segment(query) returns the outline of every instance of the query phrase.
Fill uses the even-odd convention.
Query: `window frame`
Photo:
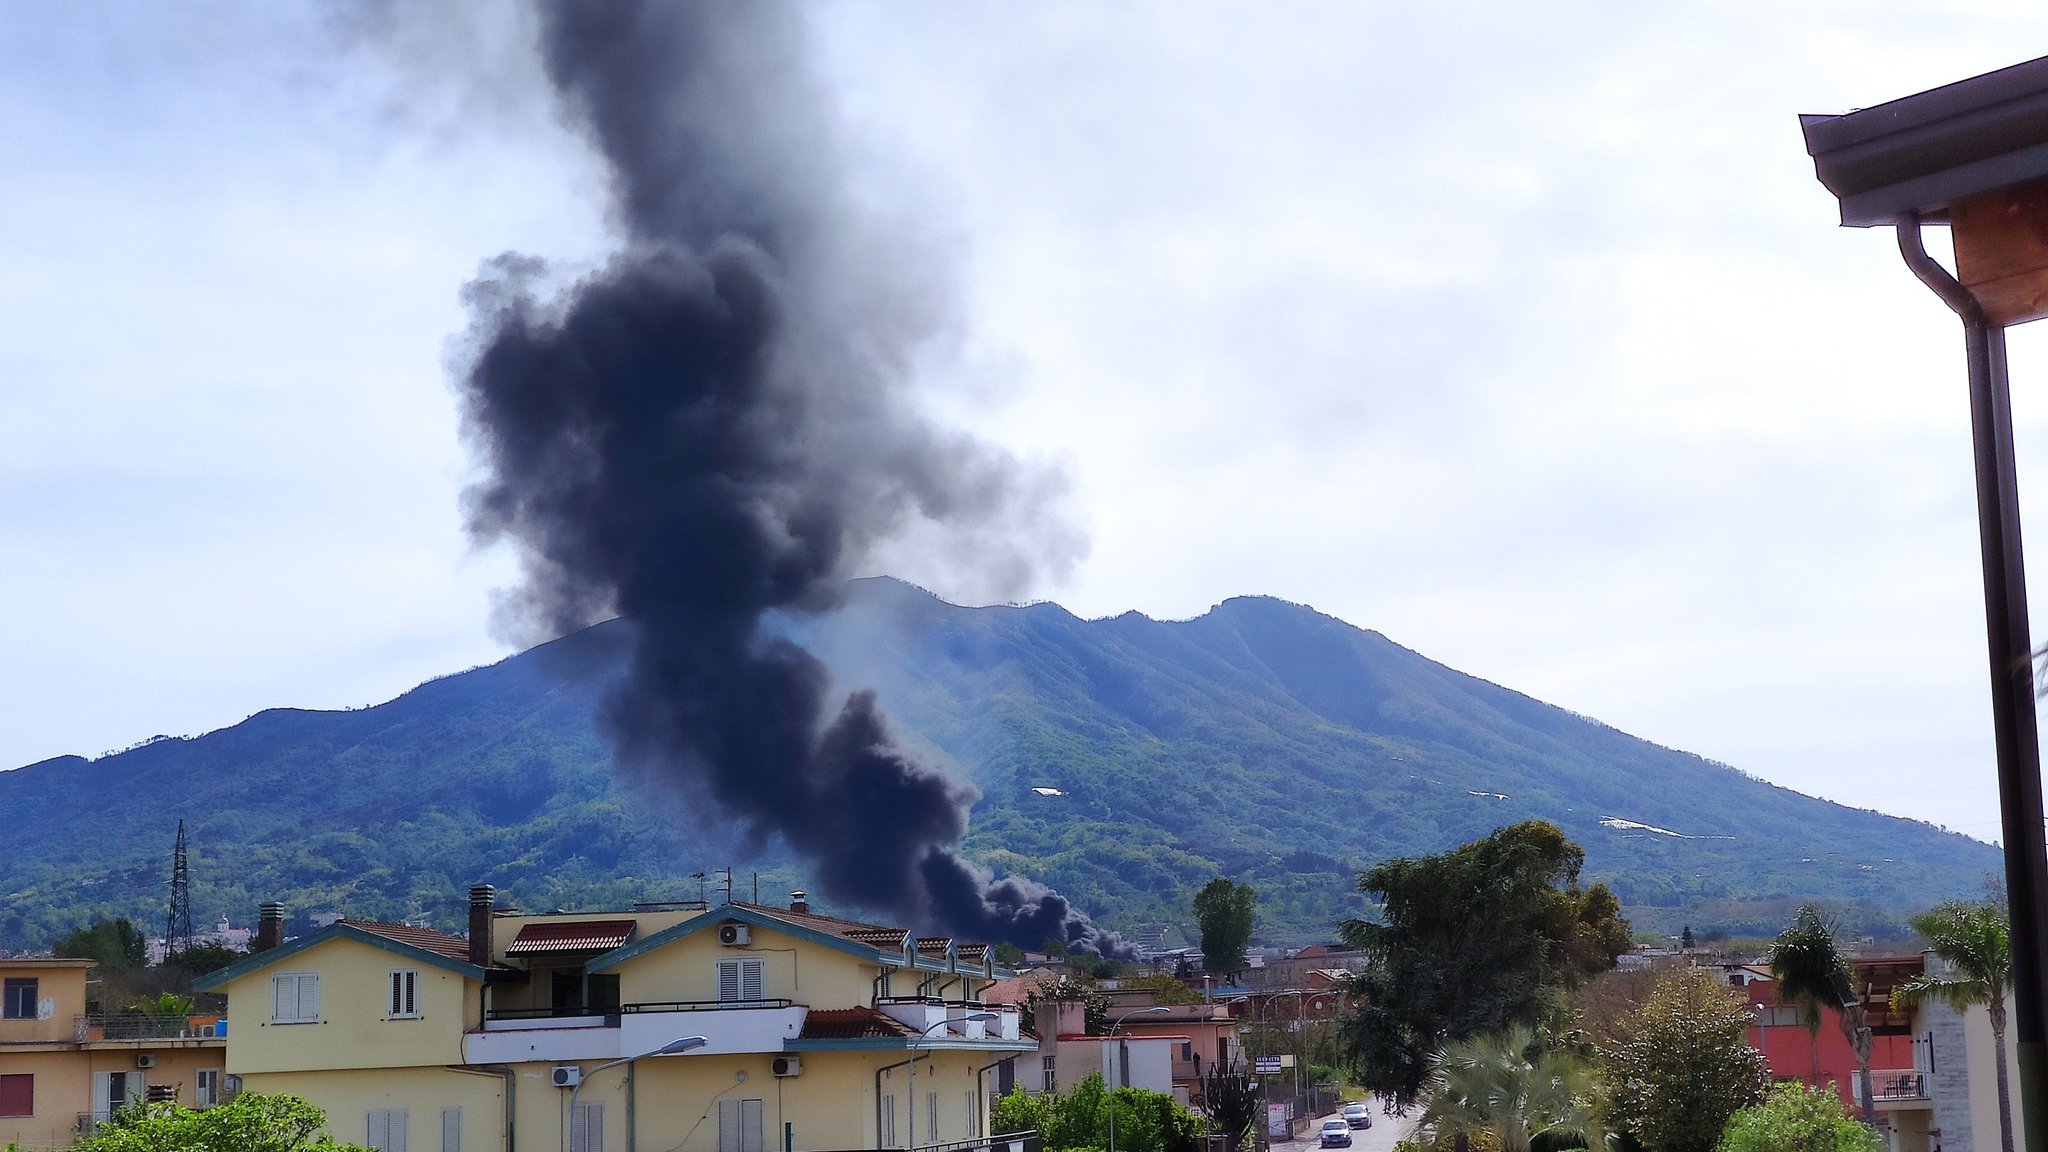
[[[39,1018],[38,1011],[40,993],[38,977],[6,977],[0,984],[0,1019],[33,1021]],[[17,999],[20,1005],[17,1009]]]
[[[224,1081],[224,1068],[201,1068],[195,1070],[194,1097],[196,1106],[201,1109],[213,1107],[221,1103],[222,1088]]]
[[[0,1084],[10,1081],[25,1082],[26,1091],[27,1111],[15,1112],[0,1110],[0,1117],[18,1119],[32,1118],[35,1114],[35,1074],[32,1072],[0,1074]],[[4,1101],[6,1094],[0,1091],[0,1101]]]
[[[320,972],[293,971],[272,974],[272,987],[270,1023],[279,1025],[317,1023],[321,1021],[322,1001]],[[293,980],[293,1016],[279,1015],[279,990],[284,980]],[[305,990],[310,979],[312,993],[310,1014],[306,1014],[307,998]]]
[[[766,999],[766,982],[765,959],[758,957],[720,958],[715,963],[717,1003],[755,1003]],[[726,996],[728,971],[732,973],[731,985],[736,995],[731,997]],[[748,995],[750,974],[752,978],[752,996]]]
[[[419,1003],[420,968],[412,967],[394,967],[387,970],[386,1020],[416,1020],[424,1018]]]
[[[591,1102],[578,1102],[569,1117],[569,1141],[567,1152],[604,1152],[605,1142],[605,1110],[603,1101]]]
[[[404,1108],[368,1109],[366,1120],[365,1146],[380,1152],[409,1152],[409,1109]],[[376,1128],[379,1117],[383,1117],[385,1126],[384,1138],[381,1142],[376,1139]]]

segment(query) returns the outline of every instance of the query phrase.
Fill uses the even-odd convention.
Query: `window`
[[[0,1074],[0,1117],[28,1117],[34,1115],[34,1078],[32,1074]]]
[[[1056,1091],[1057,1081],[1054,1056],[1048,1055],[1043,1058],[1042,1066],[1043,1072],[1043,1085],[1042,1090],[1047,1093],[1052,1093]]]
[[[320,1016],[320,978],[318,973],[285,973],[272,976],[273,994],[272,1023],[318,1022]]]
[[[198,1108],[211,1107],[221,1102],[220,1089],[222,1069],[200,1069],[196,1071],[195,1102]]]
[[[723,1002],[764,1000],[764,960],[755,958],[748,959],[722,960],[718,962],[718,999]]]
[[[928,1140],[936,1143],[939,1129],[938,1116],[938,1095],[935,1091],[928,1093],[927,1099],[928,1111]]]
[[[109,1119],[113,1113],[130,1103],[139,1093],[141,1086],[141,1075],[124,1072],[95,1072],[94,1077],[94,1089],[93,1110],[95,1120],[102,1121]]]
[[[461,1125],[462,1109],[458,1107],[442,1109],[442,1152],[461,1152]]]
[[[579,1103],[570,1117],[570,1139],[569,1152],[604,1152],[604,1107],[602,1103]]]
[[[966,1095],[967,1136],[972,1137],[978,1137],[982,1135],[982,1110],[978,1103],[978,1097],[976,1092],[969,1090]]]
[[[4,993],[0,993],[0,1018],[30,1020],[37,1019],[38,978],[7,978],[4,982]]]
[[[417,969],[391,969],[389,976],[388,1016],[392,1018],[418,1018],[417,987],[419,973]]]
[[[367,1146],[379,1152],[407,1152],[408,1111],[404,1109],[378,1109],[368,1111],[367,1124]]]
[[[1191,1041],[1185,1041],[1180,1044],[1180,1061],[1187,1062],[1194,1060],[1193,1045]]]
[[[895,1097],[893,1093],[885,1093],[882,1098],[881,1118],[882,1130],[879,1134],[879,1148],[893,1148],[896,1143]]]
[[[717,1152],[764,1152],[763,1113],[763,1098],[746,1098],[742,1099],[723,1099],[719,1101],[719,1123]]]

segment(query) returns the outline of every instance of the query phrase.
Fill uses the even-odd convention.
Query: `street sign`
[[[1275,1075],[1280,1073],[1285,1067],[1282,1056],[1259,1056],[1254,1058],[1254,1073],[1261,1075]]]

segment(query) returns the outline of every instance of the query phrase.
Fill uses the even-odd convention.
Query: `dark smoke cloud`
[[[954,852],[976,793],[900,749],[871,692],[838,693],[819,660],[763,623],[777,613],[823,611],[878,544],[920,524],[955,532],[996,569],[1029,571],[1031,527],[1043,518],[1044,481],[998,450],[923,420],[904,387],[912,357],[939,317],[908,245],[867,225],[847,203],[822,100],[810,82],[795,8],[752,0],[743,4],[539,0],[540,56],[564,113],[610,165],[621,249],[604,267],[553,293],[542,262],[511,254],[490,263],[466,292],[474,321],[459,380],[467,436],[488,473],[468,494],[469,527],[479,540],[515,542],[527,575],[511,606],[527,623],[556,634],[616,613],[636,625],[631,673],[609,703],[607,721],[622,761],[679,774],[762,837],[778,835],[805,857],[825,894],[961,935],[1035,945],[1051,936],[1092,950],[1120,950],[1056,893],[1025,880],[993,878]]]

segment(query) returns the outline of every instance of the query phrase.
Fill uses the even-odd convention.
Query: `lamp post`
[[[2048,314],[2048,255],[2038,237],[2048,222],[2048,57],[1838,116],[1801,116],[1802,130],[1819,179],[1838,199],[1843,226],[1893,226],[1903,261],[1961,320],[1964,328],[2005,876],[2010,908],[2013,995],[2021,1130],[2030,1149],[2048,1148],[2048,893],[2048,835],[2044,835],[2042,787],[2004,329]],[[1950,224],[1957,265],[1953,275],[1927,254],[1921,232],[1928,222]],[[1860,1086],[1866,1116],[1872,1107],[1867,1075]]]
[[[1116,1074],[1115,1079],[1118,1083],[1112,1085],[1106,1100],[1109,1116],[1107,1152],[1115,1152],[1115,1122],[1116,1112],[1114,1092],[1117,1087],[1129,1085],[1121,1083],[1127,1078],[1127,1057],[1116,1036],[1124,1021],[1135,1015],[1170,1012],[1167,1006],[1155,1005],[1150,1007],[1135,1009],[1118,1016],[1112,1024],[1109,1034],[1110,1041],[1115,1047],[1114,1052]]]
[[[909,1045],[910,1053],[908,1089],[908,1135],[907,1148],[915,1150],[915,1119],[917,1107],[915,1092],[915,1067],[918,1046],[930,1036],[934,1029],[945,1027],[953,1022],[949,1019],[943,1019],[928,1026]],[[995,1013],[983,1011],[968,1014],[961,1018],[961,1022],[980,1021],[985,1022],[999,1019]]]
[[[707,1037],[698,1035],[679,1038],[651,1051],[615,1060],[602,1064],[580,1079],[572,1091],[568,1112],[569,1124],[573,1133],[579,1094],[592,1077],[606,1070],[654,1057],[677,1055],[708,1044]],[[584,1142],[585,1147],[590,1143],[587,1131]]]

